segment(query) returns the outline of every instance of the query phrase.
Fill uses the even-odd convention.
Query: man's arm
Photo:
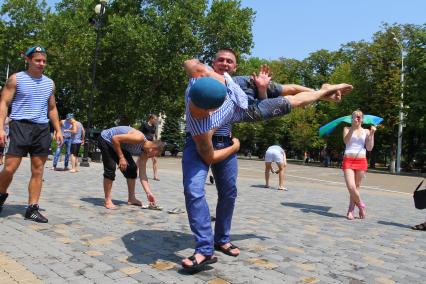
[[[148,157],[143,153],[139,158],[137,162],[139,170],[139,178],[142,186],[144,190],[147,195],[147,200],[148,198],[149,202],[155,204],[155,199],[154,195],[153,195],[149,184],[147,175],[146,170]]]
[[[119,159],[119,168],[124,171],[127,167],[127,162],[122,151],[121,147],[121,143],[137,144],[143,142],[145,137],[140,131],[134,130],[132,130],[125,134],[121,134],[113,136],[111,140],[113,148],[117,155]]]
[[[192,137],[196,145],[198,153],[206,164],[212,164],[217,163],[224,160],[234,153],[238,152],[240,145],[238,138],[233,138],[233,145],[223,149],[218,150],[214,150],[212,141],[212,137],[214,132],[212,129],[211,131],[198,135]]]
[[[62,133],[60,127],[59,117],[56,105],[55,96],[55,86],[54,84],[52,93],[48,100],[48,115],[53,127],[55,131],[54,134],[54,139],[59,143],[57,144],[62,145],[63,141],[63,138]]]
[[[6,140],[6,134],[4,128],[5,118],[6,120],[9,105],[12,101],[16,91],[16,76],[17,75],[13,74],[8,79],[5,85],[2,90],[0,98],[0,145],[2,148],[5,144]]]
[[[81,133],[82,137],[81,135],[82,142],[81,145],[84,145],[85,141],[85,127],[84,129],[83,125],[81,125],[81,131],[82,135]]]
[[[77,133],[77,124],[74,120],[72,123],[72,127],[69,131],[70,133],[75,134]]]
[[[202,63],[197,59],[189,59],[191,60],[186,60],[184,63],[184,68],[188,76],[191,78],[210,77],[215,79],[219,81],[224,84],[225,84],[225,80],[223,76],[217,73]]]

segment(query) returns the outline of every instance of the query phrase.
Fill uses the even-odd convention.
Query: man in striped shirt
[[[353,88],[347,84],[341,84],[327,87],[318,91],[302,92],[294,96],[287,97],[281,96],[260,101],[248,106],[246,94],[232,80],[228,75],[224,77],[212,71],[206,69],[198,63],[193,61],[187,61],[184,68],[191,77],[208,76],[216,79],[209,78],[191,79],[185,96],[187,127],[188,132],[182,161],[183,167],[183,177],[185,198],[189,221],[196,240],[196,247],[194,255],[181,261],[185,269],[198,269],[206,264],[213,263],[217,261],[213,254],[213,248],[229,255],[235,256],[239,255],[239,249],[230,242],[229,234],[236,195],[236,177],[237,167],[235,154],[238,150],[239,146],[238,140],[229,138],[231,123],[244,121],[253,122],[284,115],[290,112],[292,107],[300,107],[321,99],[331,99],[336,100]],[[222,181],[216,181],[218,192],[218,200],[214,239],[211,228],[209,210],[205,199],[204,184],[210,164],[215,164],[216,172],[214,176]],[[225,135],[220,137],[220,141],[215,141],[214,133],[222,129]],[[219,84],[226,84],[226,87],[220,88]]]
[[[142,203],[136,198],[135,191],[135,184],[137,176],[137,166],[132,156],[138,156],[141,158],[147,159],[154,156],[158,156],[162,151],[164,143],[160,141],[149,141],[142,132],[131,127],[127,126],[118,126],[109,129],[103,130],[98,139],[98,146],[101,150],[102,160],[104,167],[103,182],[105,198],[105,207],[108,209],[116,209],[111,197],[112,185],[115,178],[116,165],[117,165],[127,181],[128,189],[128,205],[142,206]],[[151,191],[146,174],[146,168],[145,173],[140,175],[140,181],[150,203],[151,207],[155,206],[155,198]]]
[[[25,59],[28,64],[28,70],[11,75],[2,91],[0,102],[0,146],[4,145],[6,136],[3,127],[10,104],[12,108],[10,116],[11,120],[9,134],[10,142],[5,165],[0,174],[0,212],[8,195],[7,190],[22,160],[29,152],[31,161],[31,176],[28,188],[29,193],[28,206],[24,217],[36,222],[47,223],[48,219],[40,213],[38,204],[41,192],[44,166],[48,156],[51,139],[49,128],[49,118],[55,130],[54,138],[60,146],[64,141],[61,132],[54,94],[55,90],[54,82],[43,74],[46,63],[46,50],[40,46],[35,46],[26,50]]]

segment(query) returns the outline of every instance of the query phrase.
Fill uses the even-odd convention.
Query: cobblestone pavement
[[[161,181],[150,181],[163,211],[145,210],[125,204],[127,193],[125,180],[119,173],[113,187],[113,195],[119,210],[108,210],[103,207],[102,164],[94,163],[77,173],[50,171],[51,161],[46,163],[45,178],[40,206],[49,220],[49,224],[39,224],[23,219],[27,197],[27,185],[29,177],[29,159],[24,159],[9,190],[10,196],[0,216],[0,283],[215,283],[423,283],[426,276],[426,232],[412,231],[409,226],[425,221],[425,212],[415,210],[411,194],[403,193],[412,191],[420,178],[404,177],[368,173],[362,195],[367,205],[367,219],[350,221],[345,218],[348,196],[340,170],[290,165],[287,174],[287,185],[290,190],[286,192],[263,188],[263,162],[240,160],[239,192],[232,228],[232,241],[242,249],[241,256],[235,258],[218,253],[219,262],[192,276],[181,270],[180,259],[192,254],[194,245],[186,214],[168,214],[168,210],[175,208],[184,209],[184,200],[180,159],[162,158],[159,163]],[[217,198],[214,186],[205,184],[212,213]],[[139,183],[138,196],[146,202]],[[272,185],[277,184],[277,176],[272,176]]]

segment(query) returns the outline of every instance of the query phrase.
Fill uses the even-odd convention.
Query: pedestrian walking
[[[47,223],[48,219],[40,213],[38,204],[41,193],[44,166],[48,156],[51,139],[49,127],[49,119],[55,131],[54,137],[58,145],[62,145],[63,141],[55,99],[55,85],[53,81],[43,74],[46,65],[47,57],[45,48],[38,46],[33,46],[25,52],[25,59],[28,65],[27,70],[11,75],[2,91],[0,102],[0,146],[4,146],[6,139],[6,133],[4,129],[4,124],[9,106],[12,106],[11,118],[9,134],[10,142],[4,167],[0,174],[0,213],[6,199],[9,195],[7,191],[12,181],[13,177],[21,162],[22,158],[30,154],[31,164],[31,176],[28,188],[29,193],[28,204],[25,214],[25,218],[36,222]]]
[[[356,205],[359,209],[359,218],[363,220],[366,216],[366,204],[361,200],[360,191],[361,182],[365,175],[368,167],[367,162],[366,152],[372,150],[374,146],[374,136],[376,129],[375,125],[368,129],[362,128],[363,114],[361,110],[357,110],[352,113],[352,122],[350,127],[345,127],[343,131],[343,139],[346,146],[343,162],[343,169],[346,185],[350,196],[349,205],[347,213],[347,219],[352,220],[354,219],[354,210]]]

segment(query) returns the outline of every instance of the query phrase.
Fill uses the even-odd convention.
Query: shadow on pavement
[[[377,223],[382,225],[393,226],[405,228],[411,228],[412,226],[404,224],[392,222],[386,221],[378,221]]]
[[[182,257],[177,255],[176,252],[190,248],[194,246],[194,238],[192,234],[189,234],[175,231],[157,230],[138,230],[123,236],[122,240],[126,248],[132,255],[127,260],[130,262],[140,264],[152,264],[159,260],[172,262],[178,264],[178,271],[179,273],[188,275],[196,273],[201,271],[195,271],[194,273],[190,273],[180,268]],[[266,237],[260,236],[253,234],[234,234],[231,236],[233,241],[256,238],[261,239],[266,239]],[[202,271],[211,269],[208,264]],[[185,256],[189,257],[190,255]]]
[[[102,198],[91,198],[87,197],[89,198],[81,198],[80,200],[84,201],[85,202],[90,203],[97,206],[101,206],[104,207],[104,199]],[[118,205],[127,204],[127,202],[120,200],[112,200],[115,205]]]
[[[266,189],[264,184],[257,184],[253,185],[250,185],[250,187],[252,187]]]
[[[307,213],[313,213],[329,217],[336,218],[346,218],[346,216],[333,213],[329,212],[329,211],[332,207],[327,206],[315,205],[306,204],[300,203],[296,203],[282,202],[281,204],[284,206],[299,208],[302,212]]]
[[[5,217],[6,217],[18,214],[22,215],[23,218],[25,213],[27,205],[9,205],[6,203],[5,203],[2,211],[0,214],[0,218]],[[42,211],[41,207],[40,210],[41,211]]]

